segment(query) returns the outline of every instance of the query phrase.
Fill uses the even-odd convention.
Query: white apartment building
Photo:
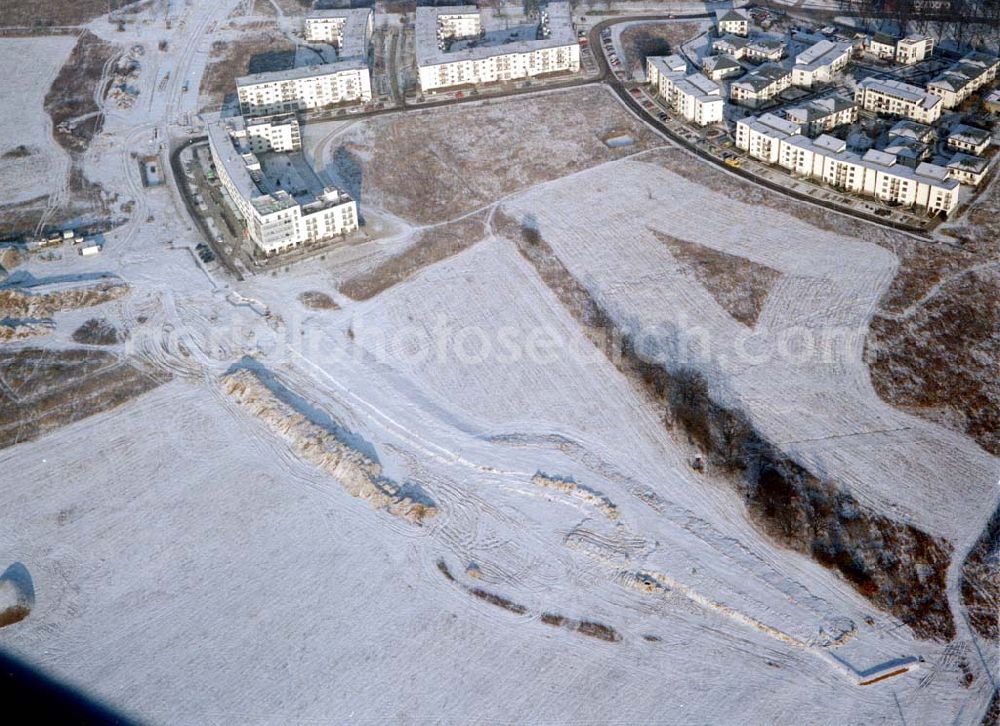
[[[702,65],[702,72],[713,81],[717,81],[744,74],[743,68],[736,59],[729,55],[725,54],[720,54],[704,58]]]
[[[773,117],[764,121],[766,114],[756,121],[758,126],[754,127],[754,120],[744,119],[737,124],[737,147],[746,151],[752,156],[768,163],[776,163],[794,173],[816,179],[846,192],[877,198],[886,202],[921,208],[930,213],[950,213],[959,205],[959,182],[951,176],[950,170],[933,164],[921,163],[914,169],[896,163],[896,157],[874,149],[861,156],[847,151],[846,142],[828,135],[822,135],[814,140],[776,124]]]
[[[257,154],[267,152],[280,152],[285,153],[301,150],[301,136],[299,122],[293,113],[287,115],[260,117],[245,119],[245,127],[246,139],[252,153]]]
[[[896,62],[903,65],[912,65],[932,56],[935,43],[933,37],[922,35],[910,35],[898,40],[896,45],[895,58]]]
[[[940,75],[927,83],[927,91],[941,98],[946,109],[954,108],[962,103],[974,92],[996,79],[1000,60],[993,56],[978,52],[972,52]]]
[[[298,68],[285,71],[259,73],[237,79],[237,90],[242,114],[246,116],[270,115],[321,108],[341,103],[370,101],[372,97],[370,73],[366,60],[353,60]]]
[[[304,20],[304,33],[308,42],[320,42],[335,45],[338,51],[338,60],[334,63],[295,68],[289,70],[254,74],[237,79],[237,89],[242,115],[247,116],[265,116],[326,107],[341,103],[370,101],[372,97],[371,82],[368,60],[374,17],[370,9],[350,10],[320,10],[311,12]]]
[[[852,44],[845,42],[835,42],[828,40],[823,40],[818,42],[798,55],[792,70],[792,83],[797,86],[810,87],[816,82],[827,83],[832,81],[834,75],[845,68],[849,63],[853,49]]]
[[[943,106],[941,99],[915,86],[894,80],[881,80],[869,78],[858,83],[854,100],[863,109],[880,114],[902,116],[924,123],[933,123],[940,118]]]
[[[792,72],[779,65],[771,63],[765,63],[746,76],[730,83],[730,97],[733,102],[745,106],[756,107],[773,98],[786,89],[791,86]]]
[[[337,48],[339,60],[367,58],[374,26],[374,14],[372,9],[359,9],[331,10],[312,10],[304,17],[304,36],[307,42],[331,44]]]
[[[989,164],[989,160],[983,158],[962,153],[957,153],[952,157],[947,167],[952,177],[962,183],[974,186],[978,186],[984,180]]]
[[[876,33],[868,38],[868,52],[880,59],[885,60],[894,60],[896,55],[897,39],[891,36],[880,33]]]
[[[715,82],[700,73],[688,74],[686,62],[677,55],[662,57],[647,57],[647,79],[668,106],[683,116],[686,120],[703,126],[723,121],[724,101],[721,87]]]
[[[783,119],[773,114],[766,113],[758,117],[747,117],[736,122],[736,147],[746,151],[754,158],[773,164],[779,162],[780,145],[782,141],[801,133],[799,125],[789,120]]]
[[[799,125],[807,135],[813,136],[827,132],[839,126],[855,123],[858,119],[859,114],[857,106],[850,100],[837,95],[808,102],[800,106],[785,109],[785,115],[787,119]]]
[[[495,45],[465,44],[459,49],[449,48],[453,42],[479,37],[483,30],[477,6],[420,7],[416,8],[416,53],[420,86],[424,93],[455,86],[502,82],[560,72],[578,72],[580,67],[580,51],[568,2],[550,2],[541,14],[536,38]]]
[[[955,150],[975,155],[982,155],[990,145],[992,137],[990,133],[981,129],[963,124],[959,124],[953,127],[946,141],[948,147]]]
[[[331,187],[324,188],[321,194],[304,199],[301,193],[298,199],[268,179],[257,155],[252,149],[252,142],[262,147],[270,136],[249,130],[242,117],[222,117],[216,114],[206,119],[211,155],[220,182],[243,219],[247,236],[252,242],[258,255],[268,257],[308,244],[328,240],[357,229],[358,219],[356,203],[349,195]]]
[[[734,9],[724,10],[716,10],[716,22],[717,34],[721,36],[729,34],[744,37],[748,35],[751,18],[748,12],[742,9]]]
[[[737,59],[745,59],[757,62],[769,61],[774,62],[778,61],[785,55],[786,45],[781,41],[763,38],[749,39],[729,35],[713,41],[712,47],[714,52],[729,55]]]

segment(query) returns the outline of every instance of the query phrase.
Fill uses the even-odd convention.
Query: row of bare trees
[[[926,33],[941,40],[950,39],[962,48],[996,48],[1000,42],[1000,0],[837,0],[843,11],[860,19],[866,31],[883,27],[886,21],[895,24],[901,33]]]

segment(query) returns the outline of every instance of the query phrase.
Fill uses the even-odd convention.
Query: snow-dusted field
[[[597,349],[511,241],[495,235],[364,302],[338,295],[336,285],[410,242],[415,228],[385,213],[383,240],[337,250],[310,262],[239,282],[201,265],[191,248],[201,240],[173,185],[144,189],[133,154],[162,153],[190,137],[199,82],[213,40],[230,35],[227,18],[238,2],[166,3],[172,27],[150,13],[140,14],[134,37],[146,47],[135,106],[107,108],[107,123],[83,160],[86,174],[135,208],[128,223],[106,234],[101,255],[81,259],[67,246],[53,262],[34,257],[20,269],[38,277],[111,273],[130,284],[131,293],[99,310],[131,334],[119,350],[172,373],[174,380],[122,406],[0,453],[0,571],[19,562],[31,576],[35,600],[27,618],[0,629],[0,646],[145,722],[178,724],[433,721],[767,723],[977,723],[990,696],[989,647],[973,642],[956,609],[959,636],[950,644],[916,640],[907,626],[871,605],[835,573],[768,540],[753,526],[731,484],[689,467],[692,450]],[[727,199],[654,165],[609,157],[601,165],[561,178],[527,177],[508,189],[494,179],[473,206],[531,219],[568,269],[618,321],[642,326],[652,346],[682,332],[709,345],[688,361],[708,374],[722,399],[745,406],[765,435],[872,507],[967,547],[993,504],[997,463],[962,437],[884,406],[872,392],[860,355],[868,320],[897,265],[884,249]],[[421,526],[374,509],[315,466],[224,391],[226,371],[249,354],[318,419],[334,421],[395,483],[420,486],[437,509]],[[752,331],[732,318],[654,235],[654,230],[751,260],[781,272]],[[358,125],[332,124],[305,132],[311,155],[323,166],[343,140],[369,141]],[[860,674],[900,658],[924,658],[918,668],[877,685],[858,687]],[[66,347],[83,311],[56,314],[56,330],[39,344]],[[331,294],[341,309],[308,310],[298,298],[306,290]],[[831,356],[805,355],[796,345],[838,340]],[[100,18],[91,29],[111,41],[118,31]]]
[[[3,110],[0,114],[0,205],[8,205],[33,199],[56,192],[65,185],[70,166],[70,157],[52,138],[51,120],[43,106],[44,98],[60,68],[69,56],[76,40],[72,35],[39,38],[0,38],[0,67],[7,69],[2,91]],[[24,146],[28,153],[14,151]]]

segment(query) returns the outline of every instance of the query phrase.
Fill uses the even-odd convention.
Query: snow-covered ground
[[[0,113],[0,205],[14,204],[57,192],[65,186],[71,163],[68,153],[57,144],[52,136],[52,123],[43,106],[45,95],[72,50],[77,38],[73,36],[56,36],[40,38],[0,38],[0,67],[8,69],[3,86],[3,109]],[[16,150],[23,146],[28,153]]]
[[[690,470],[687,449],[599,352],[509,240],[494,236],[363,303],[337,297],[334,284],[407,242],[411,229],[400,223],[387,242],[348,247],[298,266],[238,283],[203,268],[190,248],[201,241],[173,186],[144,189],[135,157],[187,139],[198,82],[216,30],[238,2],[167,3],[172,23],[143,16],[135,37],[147,46],[138,102],[130,109],[109,108],[107,124],[86,155],[85,172],[135,208],[128,223],[108,234],[96,258],[30,259],[24,270],[39,276],[109,272],[129,282],[133,292],[102,311],[132,335],[121,350],[172,372],[175,379],[135,401],[0,453],[0,569],[19,561],[31,575],[36,599],[27,619],[0,629],[0,646],[142,720],[158,722],[438,721],[848,723],[976,723],[991,685],[966,627],[951,645],[916,640],[905,624],[877,610],[832,572],[767,540],[747,520],[743,504],[728,484]],[[667,334],[672,324],[705,331],[714,355],[694,357],[726,397],[744,404],[767,435],[880,510],[966,544],[991,506],[996,463],[963,438],[889,409],[872,394],[860,356],[868,318],[897,265],[884,250],[726,199],[649,163],[616,160],[524,191],[504,202],[505,212],[532,216],[562,261],[615,315]],[[393,481],[419,483],[438,511],[421,526],[373,509],[311,465],[223,392],[222,376],[245,355],[252,355],[287,387],[364,442]],[[751,259],[782,272],[753,331],[735,321],[675,262],[653,229]],[[900,657],[924,657],[920,668],[881,684],[859,688],[857,674]],[[790,334],[844,334],[829,360],[797,355]],[[612,627],[620,639],[612,643],[542,621],[545,613]],[[340,310],[308,310],[297,298],[309,289],[336,296]],[[64,345],[82,313],[57,314],[57,331],[44,345]],[[517,604],[514,612],[475,595],[475,588]],[[98,19],[93,30],[114,41],[115,29]],[[976,679],[963,688],[963,662]]]

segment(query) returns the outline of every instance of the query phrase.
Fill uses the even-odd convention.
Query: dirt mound
[[[299,301],[307,308],[315,310],[337,310],[341,308],[328,294],[317,291],[307,291],[302,293],[298,297]]]
[[[32,579],[26,567],[20,563],[12,563],[0,577],[0,628],[8,626],[24,620],[30,613],[35,601],[34,589]]]
[[[103,345],[113,345],[123,342],[127,339],[127,335],[106,319],[93,318],[88,320],[73,332],[72,339],[79,344]]]
[[[46,334],[52,331],[55,327],[54,322],[47,320],[29,321],[14,319],[0,320],[0,342],[4,342],[22,340],[27,338]]]
[[[45,293],[35,294],[16,288],[0,289],[0,317],[17,318],[43,318],[51,316],[57,312],[88,307],[119,299],[129,292],[129,285],[122,283],[105,282],[90,286]]]
[[[617,520],[619,516],[618,508],[608,497],[585,486],[577,483],[571,478],[550,476],[538,471],[532,478],[532,485],[564,492],[587,503],[595,508],[610,520]]]
[[[668,246],[674,258],[685,266],[722,307],[735,319],[751,328],[755,325],[772,286],[781,276],[780,272],[769,267],[692,242],[680,239],[651,229],[655,237]]]
[[[359,449],[343,440],[351,435],[334,421],[327,426],[319,425],[276,394],[262,379],[258,372],[247,368],[238,368],[224,377],[223,384],[226,393],[289,444],[296,455],[323,470],[340,483],[351,496],[365,500],[374,508],[385,510],[394,515],[416,523],[436,515],[436,506],[414,485],[404,487],[384,477],[379,463]]]

